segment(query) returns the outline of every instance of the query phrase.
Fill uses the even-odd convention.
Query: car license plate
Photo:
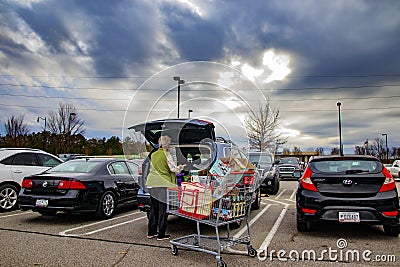
[[[360,222],[360,217],[359,212],[339,212],[339,222]]]
[[[47,207],[48,205],[48,200],[44,199],[37,199],[36,202],[36,207]]]

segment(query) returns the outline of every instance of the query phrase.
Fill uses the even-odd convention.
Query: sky
[[[339,145],[338,129],[339,113],[337,102],[341,103],[340,110],[344,153],[353,153],[355,145],[363,145],[366,140],[383,139],[382,133],[387,133],[389,147],[400,147],[400,52],[400,1],[339,0],[335,1],[301,0],[251,0],[152,0],[86,0],[0,0],[0,134],[5,135],[4,124],[10,116],[25,116],[24,120],[33,132],[43,131],[43,121],[37,122],[37,116],[45,117],[64,103],[73,104],[85,125],[87,138],[118,136],[122,138],[128,135],[127,127],[150,120],[177,117],[177,81],[172,78],[178,76],[186,82],[180,86],[180,117],[190,117],[210,120],[216,124],[217,135],[225,136],[239,143],[245,143],[247,136],[244,121],[247,115],[269,100],[272,108],[280,111],[281,123],[278,131],[287,138],[286,148],[300,147],[302,152],[324,146],[326,152]]]

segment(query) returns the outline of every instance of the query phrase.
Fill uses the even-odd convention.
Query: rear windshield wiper
[[[369,170],[354,169],[350,170],[346,170],[346,172],[344,173],[349,174],[353,174],[360,173],[369,172]]]

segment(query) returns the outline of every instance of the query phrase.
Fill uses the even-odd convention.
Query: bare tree
[[[279,125],[281,120],[279,116],[280,114],[278,109],[272,109],[269,100],[264,103],[265,104],[260,104],[258,111],[253,111],[249,112],[247,117],[245,120],[245,125],[247,129],[248,136],[250,144],[250,147],[262,151],[268,148],[272,148],[277,151],[277,146],[281,145],[285,143],[285,138],[283,138],[281,134],[277,132],[277,128]]]
[[[48,126],[50,132],[58,137],[58,142],[57,153],[67,153],[70,146],[71,148],[71,136],[81,135],[85,135],[84,122],[79,116],[76,109],[72,104],[68,104],[60,102],[57,112],[50,111],[49,114]]]
[[[7,120],[7,122],[5,124],[6,135],[12,138],[15,138],[19,136],[20,135],[25,135],[29,134],[30,130],[30,129],[26,123],[24,123],[24,115],[19,116],[18,118],[13,115]]]

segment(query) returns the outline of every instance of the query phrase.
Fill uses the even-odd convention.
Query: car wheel
[[[5,184],[0,187],[0,211],[10,211],[16,209],[18,205],[18,189],[13,185],[9,184]]]
[[[104,193],[100,199],[99,206],[98,205],[97,215],[102,218],[108,219],[112,217],[114,215],[116,206],[116,200],[115,195],[110,191],[108,191]]]
[[[38,211],[41,215],[46,216],[54,216],[57,212],[58,211],[48,210],[42,210]]]
[[[300,213],[297,213],[296,222],[298,232],[307,232],[311,230],[311,223],[309,221],[303,220],[299,214]]]
[[[400,225],[394,225],[396,226],[388,225],[383,225],[384,230],[385,234],[390,236],[397,237],[399,236],[400,232]]]
[[[241,221],[236,221],[232,223],[229,225],[231,229],[237,229],[241,227],[241,225],[242,221],[240,220]]]
[[[261,203],[261,196],[260,189],[257,189],[256,196],[254,203],[253,202],[251,208],[252,210],[256,210],[260,209]]]
[[[272,195],[276,195],[278,193],[279,189],[279,180],[278,176],[275,176],[274,178],[274,182],[272,183],[274,183],[273,187],[270,192],[269,194]]]

